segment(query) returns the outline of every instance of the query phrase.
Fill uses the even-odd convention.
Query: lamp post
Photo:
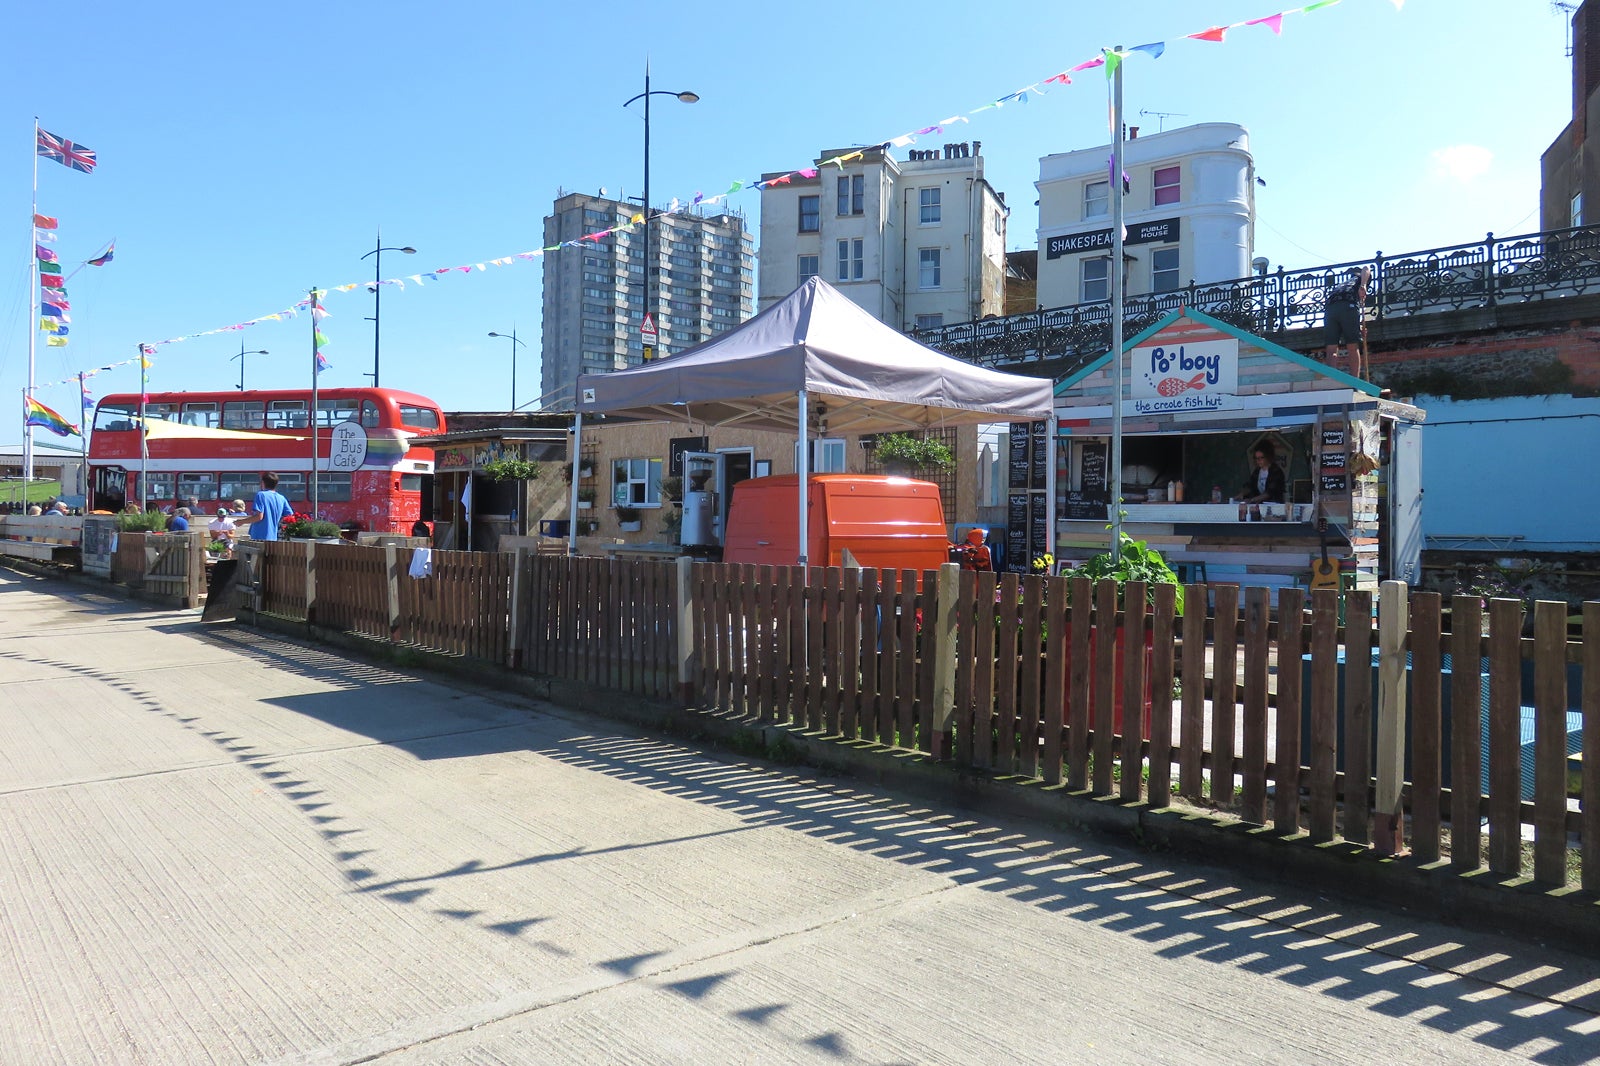
[[[244,348],[244,344],[241,340],[241,350],[237,356],[230,357],[230,361],[237,359],[240,363],[240,378],[238,387],[241,392],[245,390],[245,357],[248,355],[269,354],[267,350],[257,350],[247,352]]]
[[[643,192],[644,212],[644,303],[646,316],[653,316],[655,309],[651,280],[653,263],[651,232],[653,219],[650,198],[650,98],[655,95],[673,96],[685,103],[692,104],[700,100],[699,95],[691,91],[674,92],[650,89],[650,73],[648,63],[645,74],[645,90],[626,101],[623,106],[627,107],[638,100],[644,100],[644,187]]]
[[[492,331],[488,333],[489,337],[506,338],[512,340],[511,379],[511,405],[509,409],[513,412],[517,410],[516,397],[516,391],[517,349],[519,345],[526,346],[526,342],[522,342],[518,339],[515,327],[511,334],[507,335]]]
[[[376,245],[373,250],[359,257],[363,260],[370,256],[375,256],[375,281],[372,289],[375,299],[373,322],[374,322],[374,371],[372,372],[373,384],[376,389],[380,384],[380,340],[381,318],[381,251],[397,251],[407,254],[415,254],[416,249],[409,246],[382,246],[381,241],[381,228],[377,236]]]

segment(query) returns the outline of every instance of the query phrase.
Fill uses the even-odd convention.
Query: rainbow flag
[[[29,396],[25,398],[25,426],[36,426],[45,428],[59,436],[81,435],[78,426],[67,422],[60,414]]]

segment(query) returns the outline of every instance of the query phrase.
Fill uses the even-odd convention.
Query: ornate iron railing
[[[1370,266],[1372,274],[1367,303],[1370,315],[1378,320],[1499,305],[1554,300],[1600,291],[1600,225],[1501,238],[1489,233],[1484,241],[1305,269],[1249,277],[1128,298],[1125,302],[1124,335],[1133,336],[1184,305],[1269,339],[1281,338],[1287,332],[1322,325],[1326,290],[1350,267]],[[963,323],[915,333],[919,340],[952,355],[983,366],[1064,377],[1108,349],[1111,337],[1109,300]]]

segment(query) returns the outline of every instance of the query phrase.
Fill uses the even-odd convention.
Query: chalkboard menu
[[[1031,456],[1030,479],[1029,487],[1042,492],[1048,486],[1048,468],[1051,458],[1051,451],[1048,445],[1047,422],[1037,422],[1030,425]]]
[[[1347,452],[1342,451],[1325,451],[1321,458],[1321,465],[1324,470],[1342,470],[1346,468]]]
[[[1345,432],[1342,426],[1337,427],[1324,427],[1321,432],[1321,440],[1323,448],[1342,448],[1345,443]]]
[[[1033,499],[1034,503],[1028,524],[1028,539],[1029,549],[1027,559],[1031,570],[1031,560],[1049,551],[1048,518],[1044,495],[1035,495]]]
[[[1008,489],[1017,490],[1029,488],[1030,472],[1031,473],[1029,423],[1014,423],[1009,426]]]
[[[1109,492],[1067,491],[1059,502],[1059,517],[1067,519],[1104,521],[1108,518]]]
[[[1081,489],[1086,493],[1109,493],[1108,474],[1108,446],[1104,443],[1091,443],[1084,446],[1081,451],[1081,472],[1080,481]]]
[[[1320,487],[1322,492],[1343,492],[1348,490],[1347,476],[1343,474],[1333,475],[1323,474],[1320,478]]]
[[[1007,570],[1014,572],[1021,572],[1027,569],[1032,557],[1028,553],[1028,522],[1030,493],[1024,492],[1010,492],[1007,497],[1007,519],[1006,556],[1008,561]]]

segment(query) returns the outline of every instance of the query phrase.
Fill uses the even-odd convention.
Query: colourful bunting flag
[[[57,255],[53,250],[36,243],[36,258],[42,263],[56,263],[59,261]]]
[[[29,396],[25,396],[25,425],[45,428],[60,436],[81,435],[78,426],[68,422],[57,412]]]
[[[39,264],[39,270],[43,274],[59,275],[63,271],[58,261],[41,261]]]
[[[33,223],[36,228],[44,230],[55,230],[58,226],[58,218],[37,214],[33,214]]]
[[[1186,38],[1219,43],[1224,42],[1225,35],[1229,27],[1223,26],[1214,26],[1204,31],[1186,35]]]
[[[86,261],[87,265],[94,266],[102,266],[112,261],[114,254],[114,240],[102,255],[93,258]]]
[[[317,375],[330,368],[331,364],[319,351],[315,357],[315,368]]]
[[[40,283],[42,287],[52,289],[62,289],[64,286],[64,282],[60,275],[45,273],[40,275]]]
[[[68,338],[64,336],[57,336],[53,335],[46,338],[47,346],[58,347],[68,345]]]
[[[1276,35],[1281,35],[1283,14],[1277,13],[1265,17],[1247,21],[1245,25],[1249,26],[1260,25],[1266,25]]]

